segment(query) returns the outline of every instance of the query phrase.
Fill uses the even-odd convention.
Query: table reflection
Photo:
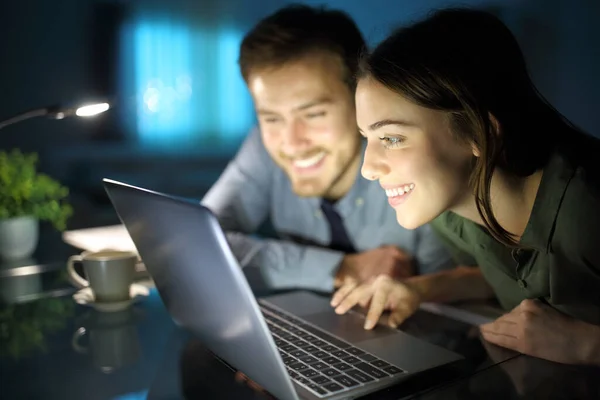
[[[94,367],[105,373],[111,373],[118,369],[135,363],[140,358],[140,344],[136,324],[141,317],[137,309],[131,308],[122,311],[106,313],[90,310],[79,318],[77,323],[79,327],[75,330],[71,342],[72,347],[78,354],[89,356]]]
[[[28,356],[38,351],[42,351],[47,348],[46,341],[47,336],[60,331],[66,327],[68,321],[74,314],[75,305],[70,298],[53,298],[42,301],[38,301],[21,304],[8,304],[0,307],[0,356],[6,356],[16,361],[21,358]]]
[[[514,399],[525,400],[543,399],[548,400],[595,400],[600,399],[600,368],[596,367],[576,366],[569,366],[522,355],[501,363],[496,366],[484,370],[466,379],[456,382],[441,390],[428,393],[419,399],[426,400],[481,399],[497,400],[510,400]],[[496,349],[489,347],[492,358]]]

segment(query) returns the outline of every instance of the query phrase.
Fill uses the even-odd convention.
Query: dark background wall
[[[194,26],[209,29],[227,25],[244,32],[262,17],[292,1],[276,0],[129,0],[25,0],[14,2],[2,1],[0,8],[0,119],[31,108],[58,103],[69,104],[119,94],[119,71],[115,64],[120,45],[119,28],[122,22],[135,13],[148,12],[167,15],[174,20],[181,19]],[[219,132],[191,132],[197,136],[211,136],[213,141],[199,141],[166,151],[139,146],[135,132],[124,129],[122,120],[132,117],[133,111],[126,107],[93,120],[69,119],[61,121],[33,120],[5,129],[0,134],[0,149],[19,148],[40,153],[42,169],[70,186],[77,214],[71,223],[71,228],[115,222],[115,218],[101,189],[100,178],[107,176],[178,194],[200,198],[217,177],[243,137],[243,131],[225,146],[218,140]],[[377,43],[395,26],[419,19],[433,9],[453,5],[463,5],[483,8],[497,13],[515,33],[527,58],[533,78],[541,92],[567,117],[593,135],[600,136],[600,119],[596,116],[600,106],[600,2],[596,0],[474,0],[459,2],[436,0],[331,0],[327,1],[304,1],[310,4],[324,4],[345,10],[353,16],[371,44]]]

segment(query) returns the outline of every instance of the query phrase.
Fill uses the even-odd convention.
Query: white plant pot
[[[7,260],[12,260],[30,257],[37,247],[39,236],[39,223],[38,219],[30,216],[25,216],[0,220],[0,257]]]
[[[42,293],[42,278],[40,273],[17,276],[11,276],[0,279],[0,299],[5,303],[11,303],[25,301],[32,296]],[[0,272],[5,271],[9,271],[16,268],[27,266],[35,265],[36,261],[31,258],[23,258],[16,260],[4,260],[0,265]]]

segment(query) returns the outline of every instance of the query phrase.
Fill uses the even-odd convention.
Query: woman
[[[362,172],[367,179],[379,180],[401,225],[410,230],[429,222],[452,250],[460,266],[456,270],[410,278],[401,282],[383,276],[368,284],[345,283],[335,294],[331,304],[342,314],[355,305],[370,305],[365,327],[372,328],[385,308],[390,310],[389,324],[395,327],[415,311],[420,302],[483,299],[496,295],[503,307],[511,311],[494,322],[480,327],[485,340],[531,355],[560,362],[600,364],[600,212],[599,141],[579,132],[539,95],[528,76],[522,54],[511,32],[495,17],[475,10],[444,10],[417,24],[396,32],[364,58],[356,92],[357,122],[368,142]]]

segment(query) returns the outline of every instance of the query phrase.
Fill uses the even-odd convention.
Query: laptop
[[[197,201],[172,196],[104,178],[104,187],[121,221],[128,231],[174,322],[194,334],[218,357],[253,380],[274,396],[282,400],[311,399],[353,399],[394,385],[415,374],[461,360],[462,356],[404,333],[381,325],[370,331],[363,330],[364,316],[352,311],[342,316],[336,315],[327,298],[309,292],[301,291],[256,299],[231,249],[215,215]]]

